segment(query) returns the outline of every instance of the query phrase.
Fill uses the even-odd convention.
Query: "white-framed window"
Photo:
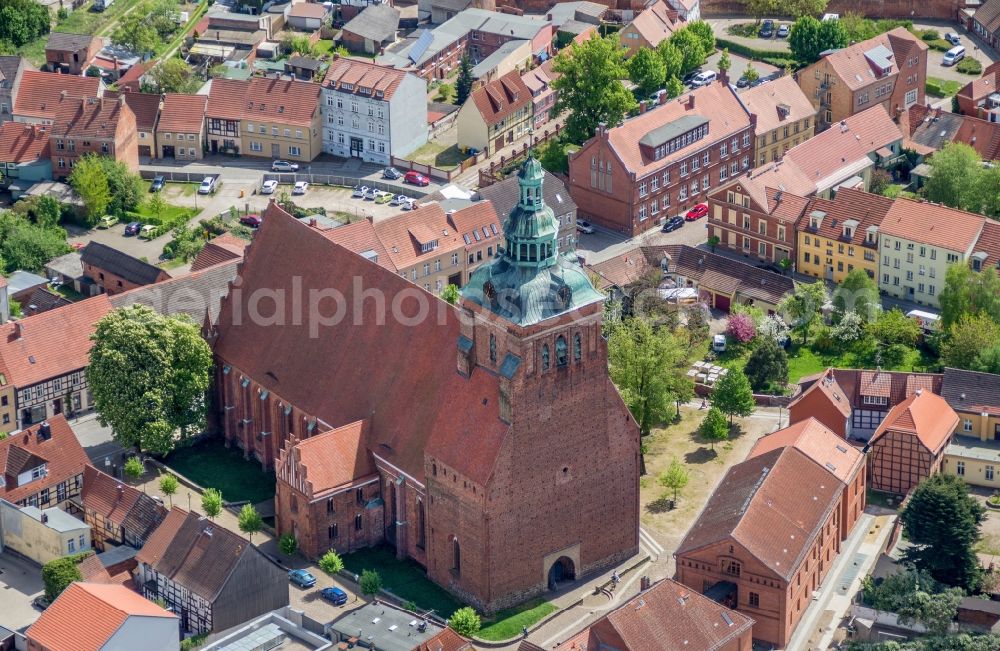
[[[250,143],[250,147],[251,151],[259,152],[263,151],[262,143],[261,143],[257,141],[251,141]]]
[[[706,191],[709,189],[710,185],[710,176],[707,174],[703,176],[702,181],[702,191]]]
[[[912,105],[917,102],[918,90],[914,89],[907,92],[905,96],[905,103],[907,107]]]
[[[964,461],[958,461],[956,464],[956,474],[959,476],[965,476],[965,465]]]
[[[728,154],[728,150],[727,145],[724,141],[720,146],[720,156],[725,158]]]
[[[639,196],[641,197],[645,197],[647,193],[647,188],[646,183],[647,182],[643,181],[639,184]]]
[[[988,481],[993,481],[994,477],[994,466],[990,465],[985,466],[985,479]]]
[[[719,180],[720,184],[725,181],[728,177],[728,172],[727,167],[724,165],[719,168]]]
[[[687,185],[681,185],[679,190],[678,197],[679,201],[685,201],[687,198]]]
[[[647,217],[647,209],[645,204],[641,204],[639,210],[639,214],[638,212],[639,220],[641,221],[645,220]]]
[[[750,145],[750,134],[748,133],[744,133],[743,138],[743,147],[749,147]],[[787,133],[787,126],[785,129]],[[787,134],[786,132],[786,136],[787,138]]]
[[[656,215],[659,211],[659,204],[657,199],[653,199],[650,204],[650,209],[651,215]]]
[[[973,422],[969,419],[964,419],[963,422],[963,430],[966,432],[971,432],[973,429]]]
[[[650,182],[651,188],[651,192],[657,191],[659,186],[659,178],[655,175],[651,177]]]
[[[295,146],[289,146],[288,150],[289,156],[300,156],[301,154],[301,150],[299,147]]]
[[[687,175],[688,171],[687,161],[685,161],[680,164],[680,172],[679,172],[682,177]]]
[[[703,166],[707,166],[706,167],[710,165],[710,152],[706,150],[703,154],[702,161]]]

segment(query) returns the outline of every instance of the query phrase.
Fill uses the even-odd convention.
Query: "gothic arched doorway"
[[[560,556],[553,564],[550,568],[548,574],[548,586],[550,590],[556,590],[559,583],[565,581],[571,581],[575,579],[575,566],[572,560],[566,556]]]

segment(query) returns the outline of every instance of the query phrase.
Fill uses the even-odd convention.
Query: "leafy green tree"
[[[608,345],[610,374],[644,435],[648,434],[653,426],[667,420],[672,402],[676,401],[678,394],[690,386],[690,379],[685,375],[687,363],[687,352],[679,340],[666,329],[655,330],[647,320],[640,318],[633,318],[625,321],[612,332]]]
[[[160,192],[156,192],[151,195],[147,202],[147,206],[151,214],[158,218],[162,215],[163,211],[168,207]]]
[[[745,373],[753,389],[757,391],[766,391],[776,386],[783,387],[788,381],[788,359],[785,350],[772,339],[767,338],[760,341],[749,357],[745,369]]]
[[[13,48],[20,47],[39,37],[50,32],[50,19],[49,10],[41,4],[32,0],[1,0],[0,5],[0,41],[9,44],[9,49],[3,54],[14,54]]]
[[[803,63],[811,63],[818,60],[820,53],[830,49],[834,49],[846,47],[848,43],[847,33],[838,21],[820,21],[811,15],[802,14],[792,26],[789,37],[789,47],[794,58]]]
[[[243,505],[238,515],[238,524],[240,531],[248,535],[250,541],[252,542],[252,535],[259,532],[263,529],[263,520],[261,515],[252,504],[248,503]]]
[[[65,230],[59,227],[46,228],[33,224],[26,219],[9,211],[0,214],[0,264],[5,272],[9,273],[17,270],[40,271],[49,260],[71,250],[67,243]]]
[[[537,149],[538,160],[545,170],[554,173],[566,173],[568,170],[568,157],[562,140],[558,137],[553,137]]]
[[[721,73],[725,73],[729,71],[732,66],[732,62],[730,57],[728,48],[723,48],[720,58],[717,64],[718,69]]]
[[[160,492],[167,496],[170,501],[170,505],[172,508],[172,498],[179,488],[179,483],[177,478],[174,474],[167,473],[162,476],[159,481],[159,486]]]
[[[167,453],[175,446],[175,432],[183,439],[192,431],[204,427],[207,409],[205,397],[208,389],[212,359],[211,351],[196,325],[187,318],[160,315],[146,306],[135,305],[108,313],[97,325],[87,373],[87,379],[101,424],[113,428],[115,439],[125,446],[158,453]]]
[[[382,580],[380,575],[376,570],[366,569],[362,571],[360,579],[360,586],[362,593],[371,597],[379,593],[382,587]]]
[[[973,370],[994,374],[1000,374],[1000,342],[991,346],[984,348],[977,356],[973,366]]]
[[[444,287],[441,293],[441,298],[450,304],[456,304],[460,296],[459,291],[457,286],[453,284],[449,284]]]
[[[601,123],[616,125],[637,105],[634,97],[620,81],[628,76],[624,60],[624,48],[620,47],[617,35],[604,38],[592,38],[580,43],[575,42],[568,48],[563,49],[555,59],[553,70],[561,76],[551,83],[558,96],[554,112],[570,111],[565,125],[567,137],[571,142],[582,143],[594,135],[597,126]]]
[[[219,515],[222,509],[223,501],[221,492],[217,489],[213,488],[207,488],[201,496],[201,505],[206,514],[209,518],[213,519]]]
[[[704,42],[698,34],[687,27],[683,27],[670,36],[669,42],[681,52],[682,60],[680,76],[685,75],[703,65],[708,54],[704,48]]]
[[[673,76],[668,79],[665,88],[667,92],[667,97],[671,99],[678,97],[685,91],[684,85],[680,78]]]
[[[200,80],[191,66],[183,60],[178,58],[168,58],[152,68],[147,75],[155,91],[159,93],[190,93],[195,91],[200,84]]]
[[[867,325],[866,330],[870,344],[875,347],[870,351],[880,359],[880,365],[895,366],[902,362],[909,350],[916,345],[921,333],[919,325],[916,320],[908,317],[897,307],[890,310],[881,312],[875,320]]]
[[[719,442],[727,440],[730,432],[730,426],[725,416],[718,408],[713,406],[708,411],[705,417],[699,426],[699,433],[702,438],[709,441],[713,451],[715,442]]]
[[[679,460],[675,458],[671,462],[667,468],[659,475],[658,480],[659,485],[668,490],[672,491],[673,499],[676,502],[679,493],[688,483],[690,478],[688,470]]]
[[[458,76],[456,83],[456,104],[463,105],[471,93],[474,80],[472,73],[472,63],[467,53],[461,57]]]
[[[708,238],[706,243],[709,247],[710,251],[714,253],[716,247],[721,243],[721,239],[717,235],[713,235]]]
[[[752,61],[747,61],[746,67],[744,69],[742,75],[748,82],[752,83],[758,80],[760,76],[758,71],[753,65]]]
[[[992,266],[978,272],[974,271],[963,261],[947,266],[944,286],[939,295],[939,304],[941,308],[941,328],[947,332],[963,315],[985,314],[995,321],[1000,322],[1000,276]]]
[[[914,490],[910,500],[901,515],[904,532],[911,545],[904,553],[904,559],[919,569],[927,571],[933,578],[941,583],[971,591],[976,588],[981,571],[974,551],[986,510],[969,494],[966,484],[956,476],[939,473],[922,480]]]
[[[470,637],[478,632],[481,627],[481,619],[474,609],[468,606],[457,609],[448,620],[449,627],[459,634],[465,637]]]
[[[948,332],[941,346],[941,361],[945,366],[963,369],[974,369],[981,355],[1000,345],[1000,325],[985,314],[963,314]]]
[[[708,23],[703,20],[696,20],[688,23],[686,28],[698,37],[701,43],[703,52],[705,53],[706,57],[714,53],[716,46],[716,39],[712,28]]]
[[[130,171],[126,164],[108,156],[97,156],[98,160],[105,170],[111,197],[108,208],[110,213],[123,218],[129,212],[135,211],[140,207],[146,196],[146,190],[145,183],[139,175]]]
[[[137,11],[120,18],[118,25],[111,37],[112,43],[140,55],[154,53],[161,42],[157,30],[147,22],[146,16]]]
[[[684,56],[680,49],[668,39],[664,39],[656,48],[656,52],[660,57],[664,64],[665,72],[665,77],[668,79],[682,76],[682,71]]]
[[[139,479],[142,475],[145,469],[142,460],[137,456],[131,456],[126,461],[124,465],[124,471],[127,476],[134,481]]]
[[[979,172],[973,191],[975,198],[976,210],[981,213],[994,219],[1000,219],[1000,168],[992,166],[982,168]]]
[[[49,195],[33,195],[19,200],[12,208],[12,212],[29,220],[34,224],[43,228],[57,227],[61,219],[62,207],[58,200]]]
[[[94,554],[91,549],[74,555],[58,558],[48,562],[42,568],[42,577],[45,590],[45,598],[52,603],[72,582],[84,580],[78,566],[84,559]]]
[[[853,310],[848,310],[841,315],[836,325],[832,328],[831,333],[833,337],[845,346],[850,346],[861,339],[865,332],[865,322],[857,312]]]
[[[107,208],[111,201],[111,193],[106,172],[99,158],[94,155],[87,155],[80,158],[74,166],[69,178],[69,183],[82,199],[90,225],[96,224],[99,219],[107,213]]]
[[[758,22],[765,16],[774,15],[778,12],[780,5],[779,0],[746,0],[745,7],[747,12]]]
[[[926,572],[910,568],[906,568],[886,577],[880,582],[871,581],[863,582],[862,586],[864,603],[879,611],[895,612],[905,604],[918,589],[937,590],[937,582]]]
[[[756,406],[751,385],[745,373],[737,368],[732,368],[717,381],[710,399],[712,407],[716,408],[724,414],[728,415],[730,426],[733,422],[734,416],[748,417],[754,413]]]
[[[320,568],[330,576],[335,576],[344,569],[344,564],[342,559],[338,553],[334,550],[330,549],[320,558],[318,564]]]
[[[835,319],[839,319],[848,312],[853,312],[866,323],[876,319],[881,310],[881,304],[878,286],[865,270],[858,268],[849,271],[834,291],[832,297],[832,301]]]
[[[663,87],[666,77],[666,66],[658,54],[653,49],[641,48],[627,62],[629,78],[636,86],[636,91],[643,100],[652,93]]]
[[[313,56],[315,53],[315,46],[305,34],[300,36],[293,36],[287,37],[282,42],[284,49],[290,53],[305,56]]]
[[[951,207],[963,209],[975,209],[977,201],[975,185],[982,168],[982,161],[975,149],[965,143],[949,142],[928,161],[931,168],[931,173],[924,188],[926,198],[930,201],[944,204]]]
[[[289,533],[285,533],[279,539],[279,551],[286,556],[294,555],[298,548],[298,544],[295,536]]]
[[[807,344],[809,331],[822,309],[827,299],[825,284],[821,282],[812,282],[810,283],[796,283],[792,294],[787,295],[779,304],[779,312],[785,315],[794,327],[802,333],[803,339],[803,345]]]
[[[964,592],[958,588],[953,588],[936,594],[923,590],[917,590],[910,597],[897,611],[901,623],[919,622],[933,635],[943,635],[947,634],[957,614],[959,604],[964,596]]]

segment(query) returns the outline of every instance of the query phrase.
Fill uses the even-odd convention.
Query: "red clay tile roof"
[[[126,103],[135,115],[137,129],[143,131],[153,131],[156,126],[159,111],[161,96],[157,94],[130,92],[121,93],[125,98]]]
[[[217,264],[231,260],[242,259],[249,242],[229,233],[225,233],[208,241],[196,257],[191,268],[192,272],[199,271]]]
[[[157,131],[181,133],[200,133],[204,124],[205,113],[208,99],[205,95],[172,94],[164,95]]]
[[[92,346],[91,337],[98,321],[113,309],[107,295],[102,294],[64,307],[28,317],[16,322],[0,325],[0,371],[5,375],[6,381],[20,388],[85,368],[89,363],[89,352]]]
[[[393,266],[398,270],[407,269],[424,260],[434,259],[453,251],[467,249],[464,236],[468,234],[473,247],[480,241],[472,236],[471,231],[478,228],[481,240],[496,239],[498,244],[503,240],[499,220],[489,201],[482,201],[465,208],[449,217],[439,203],[427,204],[417,209],[375,222],[373,228],[375,234],[387,252]],[[427,252],[422,251],[421,244],[438,241],[437,247]],[[485,237],[481,231],[485,226],[490,237]],[[496,236],[489,225],[497,226]],[[330,238],[336,237],[335,228]]]
[[[49,135],[47,130],[37,125],[9,121],[0,126],[0,162],[28,163],[49,157]]]
[[[100,471],[88,464],[84,469],[83,486],[81,492],[81,499],[85,508],[94,511],[107,519],[120,524],[141,495],[140,491],[117,479]]]
[[[979,23],[991,33],[1000,32],[1000,0],[985,0],[978,8],[973,15],[973,19]]]
[[[909,433],[915,434],[920,441],[932,454],[936,453],[947,444],[959,421],[959,417],[942,397],[929,391],[921,391],[912,395],[891,409],[871,438],[870,445],[872,445],[889,431]]]
[[[59,103],[51,129],[51,137],[61,137],[107,139],[114,139],[117,131],[120,118],[132,109],[118,100],[90,97],[92,98],[67,98]]]
[[[850,418],[852,411],[852,407],[850,401],[850,397],[846,392],[839,384],[832,371],[829,369],[823,373],[822,378],[818,378],[815,382],[796,397],[787,407],[790,409],[807,395],[813,392],[822,393],[826,398],[845,418]]]
[[[795,224],[802,216],[808,204],[808,197],[816,191],[815,184],[810,181],[798,167],[786,160],[780,160],[749,171],[729,184],[714,191],[711,196],[720,202],[727,201],[727,192],[735,187],[736,191],[748,194],[758,210]]]
[[[751,113],[757,114],[757,123],[754,131],[758,136],[768,134],[773,130],[786,125],[790,125],[816,114],[816,109],[791,75],[786,75],[768,83],[744,91],[740,97]],[[782,106],[787,107],[787,113],[778,109]]]
[[[983,160],[989,161],[1000,160],[1000,124],[974,117],[943,111],[924,105],[916,104],[900,115],[900,125],[907,137],[906,146],[925,155],[932,155],[949,142],[962,142],[974,148]]]
[[[732,642],[752,629],[754,620],[741,613],[728,608],[676,581],[665,579],[614,610],[590,626],[587,645],[578,648],[597,649],[614,648],[623,651],[677,651],[685,649],[701,651],[714,651],[732,646]]]
[[[650,271],[659,268],[651,265],[640,249],[633,249],[588,267],[592,271],[598,274],[602,280],[600,289],[606,289],[613,286],[624,288],[640,280]]]
[[[96,554],[92,554],[79,563],[78,567],[84,582],[111,584],[112,578],[103,564]]]
[[[522,108],[532,104],[532,96],[531,92],[522,80],[519,72],[514,70],[480,87],[473,92],[471,98],[487,126],[492,126],[500,122]]]
[[[1000,223],[993,220],[986,220],[984,227],[974,247],[974,252],[982,252],[988,254],[981,264],[981,268],[996,267],[1000,264]]]
[[[849,88],[855,90],[876,82],[880,77],[876,76],[873,66],[864,54],[879,46],[889,49],[893,53],[891,73],[898,73],[913,47],[924,53],[928,46],[902,26],[890,31],[842,49],[833,51],[824,57],[835,70]]]
[[[893,205],[893,199],[851,188],[839,189],[834,199],[813,199],[805,211],[805,218],[799,226],[806,232],[816,234],[829,239],[859,245],[863,244],[866,240],[868,229],[873,226],[879,227]],[[818,229],[814,230],[810,227],[809,216],[816,211],[824,213]],[[850,220],[858,221],[850,239],[844,238],[844,222]]]
[[[849,117],[840,124],[834,124],[830,128],[789,150],[784,157],[798,166],[810,181],[817,184],[844,167],[868,157],[879,149],[903,139],[903,133],[880,104]]]
[[[42,424],[27,428],[0,441],[0,469],[6,476],[6,486],[0,489],[0,497],[15,503],[48,487],[53,490],[60,483],[82,473],[89,461],[73,431],[62,415],[56,415],[48,420],[51,436],[45,440],[39,442],[37,433]],[[16,476],[10,476],[14,470],[20,472],[36,466],[42,459],[47,463],[47,473],[44,478],[17,487]]]
[[[341,227],[321,231],[327,239],[359,255],[373,251],[376,257],[375,262],[381,266],[395,273],[397,269],[387,250],[377,236],[372,222],[365,219]]]
[[[413,651],[472,651],[471,643],[463,638],[451,628],[446,628],[430,639],[414,648]]]
[[[615,151],[627,170],[642,176],[651,171],[661,169],[669,161],[684,158],[703,148],[710,142],[720,142],[750,126],[750,115],[728,83],[717,82],[694,90],[627,120],[620,126],[609,129],[608,135],[611,147]],[[647,133],[664,126],[684,116],[698,116],[708,120],[709,131],[706,137],[658,160],[644,157],[639,142]],[[693,107],[688,100],[694,97]]]
[[[670,37],[675,31],[684,26],[684,22],[678,19],[676,12],[671,9],[664,0],[657,1],[637,15],[630,24],[624,28],[633,27],[646,42],[655,47],[662,41]]]
[[[790,446],[800,451],[830,473],[845,485],[851,482],[855,474],[864,464],[864,455],[856,448],[846,442],[814,417],[804,420],[760,438],[748,454],[748,458],[756,457],[774,450]],[[842,403],[847,403],[844,396]],[[820,381],[816,386],[824,384]]]
[[[14,105],[13,114],[38,119],[54,119],[63,90],[69,98],[94,97],[99,93],[99,79],[91,77],[81,77],[29,70],[24,70]]]
[[[140,92],[140,79],[156,62],[152,60],[147,62],[135,64],[127,71],[119,77],[116,85],[120,90],[135,93]]]
[[[42,614],[26,633],[27,638],[49,651],[97,651],[108,648],[107,643],[130,616],[178,619],[177,616],[121,585],[76,582],[71,584]]]
[[[233,120],[261,121],[309,127],[319,110],[319,98],[322,91],[321,85],[309,82],[271,78],[256,77],[246,80],[213,79],[206,110],[206,117]]]
[[[385,66],[377,65],[369,61],[362,61],[345,57],[339,57],[332,62],[322,85],[330,89],[339,87],[339,92],[361,95],[361,88],[367,88],[377,92],[382,91],[382,98],[388,101],[406,76],[406,72]],[[352,90],[345,89],[343,84],[352,84]]]
[[[842,488],[839,482],[831,480],[830,473],[796,448],[784,447],[748,459],[730,469],[719,484],[700,515],[675,553],[679,557],[710,545],[727,541],[738,544],[777,576],[787,581],[794,575],[837,502]]]
[[[503,238],[502,221],[491,200],[483,200],[448,215],[448,219],[457,234],[461,236],[466,244],[466,249],[477,248],[483,243],[495,238]]]
[[[323,19],[328,13],[324,5],[317,3],[303,2],[301,3],[293,4],[288,15],[292,17],[313,18]]]
[[[304,471],[304,478],[311,488],[307,492],[311,498],[317,498],[324,492],[350,483],[357,479],[371,475],[376,471],[366,446],[369,433],[368,421],[358,421],[300,441],[293,448],[297,451],[299,464]]]
[[[986,221],[982,216],[951,208],[938,204],[901,198],[896,200],[882,221],[881,230],[882,234],[963,253],[970,249],[979,237]]]
[[[457,373],[454,353],[459,335],[458,310],[385,269],[328,240],[324,233],[299,222],[272,203],[246,257],[240,276],[244,296],[263,286],[288,293],[295,284],[307,292],[313,288],[340,292],[350,307],[356,298],[362,309],[332,327],[288,317],[281,328],[254,323],[248,316],[246,301],[236,304],[227,299],[219,316],[216,352],[222,364],[229,364],[305,412],[322,420],[330,428],[365,419],[372,421],[371,452],[419,480],[423,481],[425,452],[475,481],[485,485],[509,427],[499,419],[499,381],[496,375],[476,369],[468,379]],[[358,281],[365,292],[381,291],[388,307],[401,292],[425,298],[436,317],[421,320],[417,325],[389,316],[375,328],[377,303],[357,296]],[[413,315],[417,300],[405,300],[401,305],[404,314]],[[378,360],[405,358],[405,364],[386,364]],[[315,368],[329,369],[330,373],[317,378]],[[331,306],[321,305],[324,315]]]
[[[137,562],[154,565],[162,558],[171,542],[178,533],[187,518],[188,513],[179,507],[173,506],[166,517],[150,536],[135,557]]]

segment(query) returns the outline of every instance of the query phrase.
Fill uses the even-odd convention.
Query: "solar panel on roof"
[[[433,34],[431,30],[424,30],[411,48],[408,57],[415,64],[423,55],[427,50],[433,41]]]

